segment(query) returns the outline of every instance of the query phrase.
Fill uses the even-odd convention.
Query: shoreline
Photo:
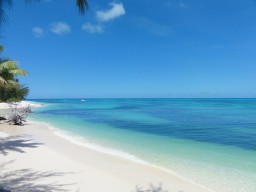
[[[169,169],[156,164],[151,163],[127,152],[126,152],[112,148],[103,147],[102,145],[94,144],[96,143],[91,143],[82,138],[77,135],[71,135],[73,134],[66,131],[64,131],[59,128],[51,126],[49,123],[45,122],[35,121],[31,121],[30,119],[30,122],[36,124],[40,124],[44,126],[48,129],[53,132],[53,134],[69,142],[70,144],[74,145],[94,151],[100,153],[110,156],[112,156],[122,160],[128,161],[136,164],[140,164],[141,166],[145,166],[174,176],[191,184],[210,192],[217,192],[213,190],[197,183],[192,180],[177,173],[176,172]]]
[[[91,172],[90,174],[82,171],[82,175],[86,178],[100,171],[100,174],[95,174],[98,176],[91,182],[96,183],[105,183],[105,187],[109,185],[104,181],[111,179],[113,186],[108,191],[126,191],[130,191],[134,190],[136,186],[142,186],[147,187],[149,183],[156,185],[162,183],[164,189],[172,191],[205,192],[213,190],[208,189],[179,176],[174,173],[167,173],[159,167],[153,165],[135,162],[127,159],[108,154],[89,148],[85,146],[81,146],[71,142],[68,140],[57,135],[55,132],[45,125],[39,122],[30,122],[25,123],[25,126],[12,126],[0,124],[0,131],[8,134],[12,136],[19,135],[31,135],[34,141],[41,143],[43,143],[44,151],[44,156],[49,156],[51,150],[55,152],[57,157],[61,156],[61,162],[72,161],[77,169],[70,168],[72,172],[76,171],[81,172],[85,167],[90,168]],[[82,188],[86,190],[89,185],[91,191],[102,191],[92,187],[92,185],[87,183],[87,186],[85,181],[81,183]],[[33,157],[29,158],[30,154],[32,150],[37,150],[39,151],[42,146],[35,149],[29,149],[29,151],[23,155],[33,161]],[[43,166],[46,171],[47,170],[52,167],[48,164]],[[10,156],[16,156],[15,152],[10,152]],[[60,170],[67,169],[60,165]],[[77,178],[78,181],[80,177],[74,177],[73,180]],[[1,158],[0,164],[3,163]],[[101,177],[101,180],[96,178]],[[7,154],[6,158],[9,159]]]
[[[0,102],[0,117],[5,118],[7,119],[9,115],[10,115],[12,110],[17,107],[17,108],[21,109],[22,108],[32,108],[30,109],[42,107],[44,106],[44,104],[31,101],[19,101],[21,102],[16,102],[10,103]]]

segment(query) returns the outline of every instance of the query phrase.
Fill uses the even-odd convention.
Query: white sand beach
[[[29,101],[20,101],[22,102],[12,103],[0,103],[0,117],[9,117],[7,116],[11,113],[11,109],[15,107],[20,108],[30,107],[33,108],[41,107],[44,105],[40,103],[37,103]]]
[[[18,192],[23,191],[27,192],[31,191],[35,192],[40,191],[66,191],[83,192],[87,191],[100,192],[104,191],[109,192],[128,192],[135,191],[135,186],[144,186],[144,190],[151,183],[155,185],[162,183],[164,189],[173,192],[206,192],[210,190],[192,183],[188,180],[179,177],[174,174],[168,173],[156,168],[117,157],[74,144],[63,138],[58,136],[45,125],[37,123],[28,122],[23,126],[9,125],[0,120],[0,185],[5,189]]]
[[[16,107],[28,107],[26,106],[35,107],[41,107],[44,105],[42,104],[29,101],[20,101],[22,102],[12,103],[0,103],[0,110],[7,109],[11,108],[11,106],[16,105],[18,106]]]

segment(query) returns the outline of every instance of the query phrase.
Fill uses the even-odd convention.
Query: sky
[[[5,52],[1,55],[18,61],[21,68],[26,69],[29,73],[28,77],[20,78],[21,82],[30,88],[29,98],[77,98],[158,97],[256,97],[256,0],[160,0],[156,1],[146,0],[88,0],[89,8],[84,16],[79,14],[74,0],[43,0],[39,3],[24,4],[24,1],[13,0],[13,8],[7,12],[8,18],[8,24],[1,27],[0,32],[0,41],[5,47]]]

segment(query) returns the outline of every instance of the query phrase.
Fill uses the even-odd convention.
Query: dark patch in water
[[[234,146],[251,150],[256,150],[256,100],[252,99],[175,99],[148,99],[144,100],[140,99],[131,100],[128,99],[124,100],[120,99],[110,101],[116,103],[115,107],[97,108],[90,107],[90,103],[83,109],[70,108],[57,110],[48,110],[37,112],[41,114],[61,116],[66,116],[70,115],[78,117],[87,122],[99,123],[122,129],[169,137],[173,137],[220,144]],[[120,119],[118,113],[137,113],[150,116],[164,120],[168,123],[162,123],[162,124],[140,120]],[[98,105],[109,103],[110,100],[101,100]],[[98,101],[94,100],[94,106]]]

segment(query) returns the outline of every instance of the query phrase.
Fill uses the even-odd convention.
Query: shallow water
[[[36,112],[31,115],[30,119],[48,123],[57,132],[59,136],[63,136],[78,144],[87,146],[97,150],[126,158],[136,162],[148,164],[176,174],[198,184],[219,192],[255,192],[256,186],[256,99],[88,99],[84,100],[78,99],[55,99],[53,100],[32,100],[45,103],[45,107],[36,109]]]

